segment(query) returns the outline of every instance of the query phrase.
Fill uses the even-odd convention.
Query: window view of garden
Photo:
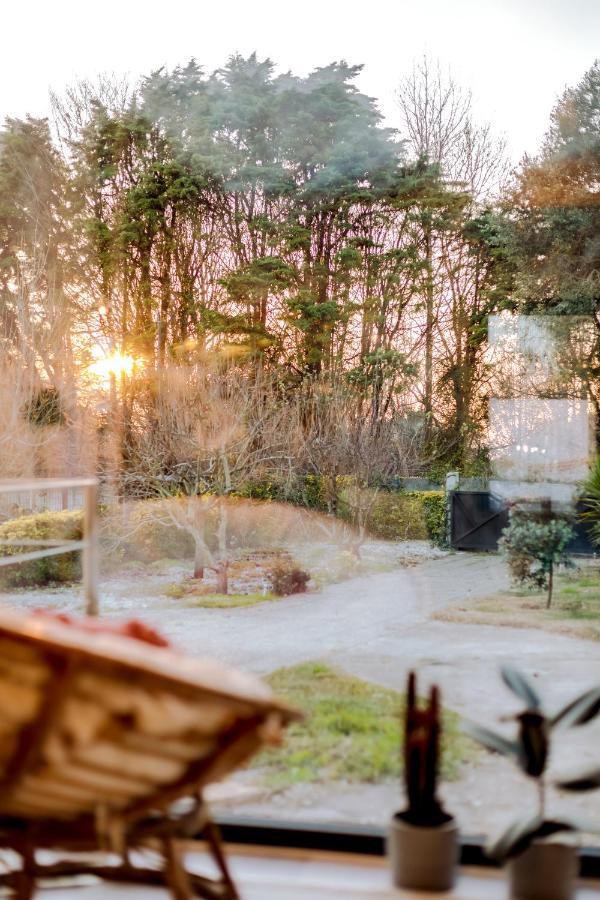
[[[598,842],[598,792],[565,793],[554,780],[599,770],[600,587],[600,63],[584,59],[579,76],[547,101],[553,105],[537,150],[520,156],[465,82],[434,57],[419,54],[395,85],[392,115],[363,87],[361,66],[341,61],[292,67],[274,44],[274,63],[259,53],[225,54],[218,69],[188,58],[137,77],[92,73],[53,87],[45,115],[8,115],[0,129],[0,478],[13,482],[0,497],[0,557],[22,552],[31,543],[84,539],[84,499],[80,489],[31,480],[98,478],[99,618],[142,621],[182,653],[211,659],[262,677],[281,698],[307,714],[289,727],[283,747],[263,750],[245,767],[207,790],[216,813],[275,820],[384,825],[403,802],[401,733],[407,708],[406,675],[417,672],[419,695],[438,685],[441,699],[440,801],[467,835],[494,835],[539,795],[537,785],[465,721],[511,736],[523,697],[541,709],[520,684],[502,684],[500,668],[512,665],[541,696],[548,721],[576,696],[597,690],[571,729],[556,729],[545,801],[554,817],[568,809],[585,821],[584,844]],[[81,553],[73,551],[0,566],[1,607],[31,611],[44,607],[72,617],[83,613]]]

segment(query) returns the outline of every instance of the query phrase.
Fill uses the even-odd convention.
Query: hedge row
[[[46,512],[15,518],[0,525],[0,540],[81,540],[83,531],[83,515],[81,511]],[[55,582],[69,582],[81,578],[81,553],[76,552],[62,554],[7,566],[0,567],[0,587],[25,587],[49,584]],[[2,545],[0,547],[0,556],[8,556],[34,550],[39,548],[19,545]]]
[[[435,546],[446,547],[447,509],[445,493],[441,490],[392,491],[382,489],[378,491],[370,509],[367,521],[367,530],[372,536],[389,540],[430,540]],[[339,476],[335,479],[325,476],[308,475],[291,483],[281,484],[267,480],[250,482],[239,492],[241,496],[254,499],[296,503],[302,506],[335,515],[340,518],[351,521],[356,500],[356,485],[352,476]],[[369,505],[368,499],[364,507]]]

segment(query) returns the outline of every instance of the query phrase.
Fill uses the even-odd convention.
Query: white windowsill
[[[240,891],[242,900],[358,900],[394,898],[398,900],[490,900],[506,900],[506,884],[502,874],[493,870],[462,868],[456,888],[447,894],[401,891],[390,887],[389,873],[386,860],[379,858],[306,851],[238,847],[229,849],[228,855],[232,874]],[[109,898],[145,897],[160,900],[170,897],[165,889],[97,883],[76,887],[58,887],[39,891],[37,896],[53,900],[102,900]],[[600,900],[600,882],[586,882],[577,893],[577,900]],[[187,858],[189,868],[209,875],[203,853],[193,852]]]

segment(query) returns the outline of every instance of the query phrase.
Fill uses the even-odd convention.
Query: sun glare
[[[113,376],[118,377],[124,374],[128,376],[132,374],[135,363],[134,357],[116,351],[111,354],[97,360],[89,366],[88,371],[100,379],[107,381]]]

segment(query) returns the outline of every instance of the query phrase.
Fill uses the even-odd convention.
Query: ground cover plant
[[[213,592],[177,595],[171,592],[167,594],[181,602],[177,605],[189,608],[224,609],[248,607],[262,603],[281,599],[281,597],[270,593],[234,593],[222,594]]]
[[[299,782],[341,781],[374,783],[397,779],[401,772],[401,733],[405,707],[405,696],[399,692],[370,683],[336,670],[320,662],[308,662],[274,672],[266,679],[279,696],[306,712],[306,720],[292,726],[286,734],[286,747],[284,752],[265,751],[253,762],[270,788],[283,789]],[[457,715],[446,711],[443,715],[442,776],[449,779],[457,778],[463,763],[472,757],[474,749],[470,740],[461,733]]]

